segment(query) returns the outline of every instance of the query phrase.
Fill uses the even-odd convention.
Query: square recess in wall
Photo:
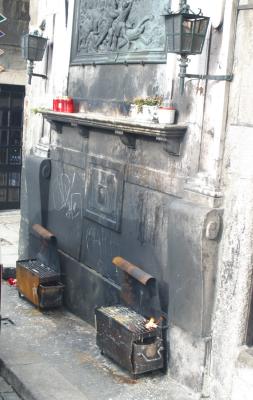
[[[88,156],[87,177],[86,189],[85,196],[86,202],[85,216],[90,219],[106,227],[120,232],[121,225],[123,197],[125,164],[94,156]]]

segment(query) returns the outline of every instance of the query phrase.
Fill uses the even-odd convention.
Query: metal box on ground
[[[108,356],[115,361],[122,367],[128,370],[133,376],[155,370],[164,368],[164,350],[162,332],[162,327],[150,330],[145,327],[147,323],[147,319],[129,308],[121,305],[107,307],[102,307],[96,310],[97,343],[102,353]]]
[[[40,225],[34,225],[33,227],[34,231],[38,234],[42,242],[41,248],[36,259],[18,260],[16,264],[16,270],[17,286],[19,294],[22,295],[39,308],[51,308],[58,307],[62,305],[64,285],[60,281],[61,276],[55,236]]]
[[[19,293],[24,296],[35,305],[41,308],[45,308],[58,307],[62,305],[63,290],[64,286],[60,282],[60,274],[58,274],[45,265],[39,263],[37,259],[31,260],[21,260],[17,261],[16,267],[16,271],[17,285]]]

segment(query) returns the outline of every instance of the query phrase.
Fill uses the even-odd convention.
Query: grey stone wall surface
[[[206,339],[210,334],[215,286],[217,254],[221,232],[222,212],[188,202],[183,200],[180,180],[175,186],[175,179],[167,178],[167,165],[168,155],[161,144],[155,144],[143,139],[137,140],[137,150],[128,149],[119,138],[104,131],[91,130],[88,138],[83,138],[75,128],[65,127],[62,134],[52,131],[57,145],[51,146],[50,155],[52,169],[49,184],[48,217],[47,228],[57,236],[65,287],[64,300],[69,309],[94,325],[94,311],[98,306],[119,303],[120,297],[121,275],[112,263],[112,258],[119,255],[142,268],[157,279],[162,310],[167,314],[171,328],[169,338],[171,346],[170,355],[170,374],[196,391],[201,391],[206,352]],[[31,225],[38,220],[32,208],[28,212],[27,222],[23,219],[23,231],[28,231],[32,246],[29,255],[35,256],[34,239],[31,234]],[[27,171],[26,185],[31,203],[35,199],[31,183],[31,177]],[[38,166],[33,165],[33,174],[38,177]],[[184,357],[178,357],[180,349],[184,349]],[[194,358],[196,368],[190,369]]]
[[[238,4],[236,0],[226,1],[222,25],[209,31],[208,39],[201,56],[192,57],[188,72],[222,74],[234,72],[234,83],[199,80],[187,80],[183,98],[178,95],[178,69],[175,55],[167,55],[167,64],[123,65],[70,65],[70,56],[74,2],[69,0],[68,16],[63,3],[39,2],[37,21],[47,18],[46,34],[49,38],[49,56],[36,66],[38,72],[49,72],[47,81],[37,80],[27,91],[25,119],[24,159],[32,153],[51,160],[51,176],[49,181],[47,227],[57,236],[65,285],[64,301],[68,308],[94,325],[94,309],[101,305],[118,303],[121,278],[111,261],[114,256],[120,255],[156,277],[158,282],[162,309],[168,314],[170,353],[169,374],[211,400],[230,400],[237,350],[245,342],[251,295],[252,193],[251,141],[252,117],[250,97],[252,86],[250,78],[252,45],[249,35],[252,30],[252,11],[243,11],[239,13],[234,66],[233,60]],[[31,109],[39,107],[52,108],[52,97],[67,95],[74,97],[77,112],[93,111],[115,118],[128,112],[129,102],[136,97],[159,94],[172,98],[177,108],[177,122],[187,125],[188,129],[183,141],[179,158],[167,154],[162,144],[141,136],[136,139],[136,150],[126,147],[117,136],[105,130],[93,128],[85,138],[75,125],[64,127],[60,135],[41,116],[32,114]],[[23,195],[22,226],[23,242],[20,250],[26,254],[32,221],[27,208],[27,197],[33,196],[28,180],[28,174],[24,166],[24,186],[28,189]],[[195,7],[197,3],[192,1],[190,6]],[[172,2],[175,10],[178,2]]]
[[[211,398],[227,399],[248,398],[252,395],[252,387],[247,375],[252,376],[252,369],[245,370],[242,381],[238,378],[240,371],[237,366],[237,359],[241,346],[246,346],[247,336],[252,338],[252,322],[249,323],[250,308],[252,299],[252,239],[253,235],[252,226],[253,198],[252,186],[253,182],[252,157],[252,131],[253,121],[251,107],[251,100],[253,89],[250,77],[252,66],[250,54],[252,54],[252,22],[253,10],[240,10],[238,17],[234,62],[234,80],[231,86],[229,108],[229,114],[226,141],[226,150],[224,155],[223,170],[224,200],[224,229],[220,252],[217,280],[217,289],[213,328],[213,337],[211,365]],[[244,5],[247,2],[239,2]],[[248,343],[252,347],[252,342]]]

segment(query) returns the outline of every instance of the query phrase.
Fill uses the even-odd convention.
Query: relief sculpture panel
[[[166,63],[165,42],[165,21],[163,15],[165,8],[168,8],[169,0],[76,0],[73,31],[71,65],[86,64],[140,63]]]

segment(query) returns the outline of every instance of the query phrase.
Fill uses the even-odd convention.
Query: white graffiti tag
[[[53,200],[54,204],[54,208],[58,211],[64,210],[65,214],[67,218],[73,220],[79,217],[82,217],[82,197],[80,192],[74,192],[74,185],[76,176],[74,172],[72,178],[66,173],[62,173],[54,183]]]

